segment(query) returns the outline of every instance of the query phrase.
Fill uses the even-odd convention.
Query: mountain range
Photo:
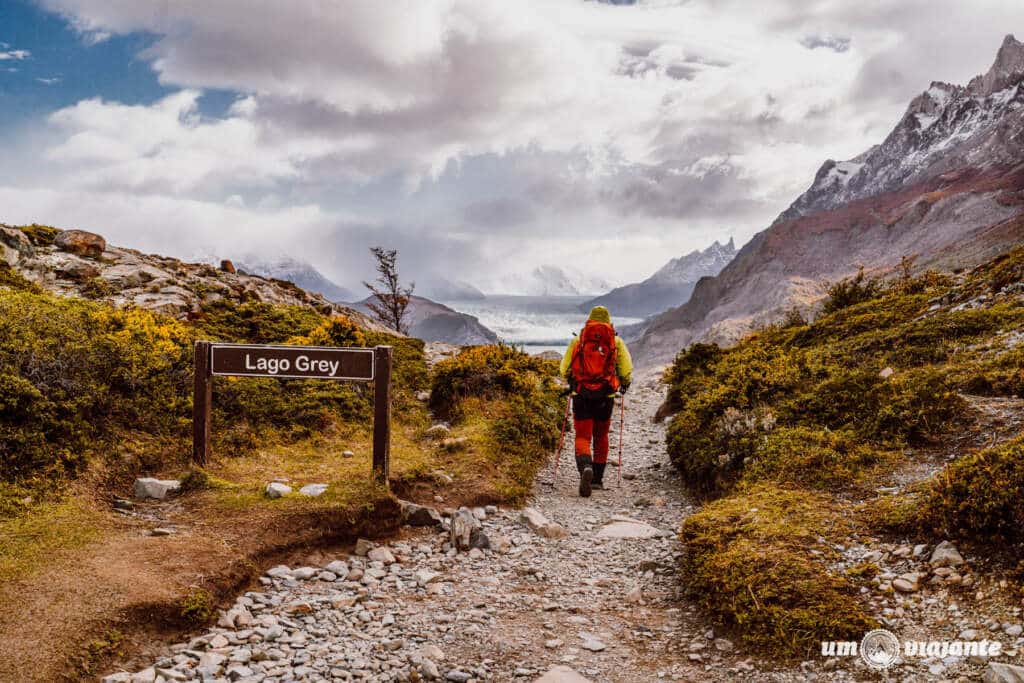
[[[270,261],[247,258],[235,263],[238,269],[263,277],[291,282],[307,291],[320,294],[332,302],[350,302],[356,299],[352,291],[331,281],[309,263],[288,256],[284,256],[276,260]]]
[[[476,345],[498,342],[497,335],[481,323],[476,317],[458,312],[449,307],[421,296],[413,296],[407,310],[410,335],[431,342],[441,342],[459,345]],[[290,257],[282,257],[274,261],[249,260],[236,264],[240,271],[271,279],[290,282],[307,291],[319,294],[334,302],[351,302],[355,300],[353,292],[331,281],[310,264]],[[431,293],[452,295],[459,300],[482,298],[482,294],[471,285],[439,278],[433,278]],[[356,303],[346,304],[372,317],[370,310],[366,305],[369,299],[364,299]]]
[[[493,344],[499,341],[498,335],[484,325],[474,316],[462,313],[444,305],[419,296],[412,296],[405,315],[409,326],[409,335],[430,342],[442,342],[459,346]],[[355,309],[372,316],[368,305],[374,298],[369,297],[352,305]]]
[[[731,238],[725,245],[715,242],[703,251],[695,250],[683,256],[671,260],[651,276],[641,282],[618,287],[605,294],[584,303],[580,308],[586,311],[599,304],[607,307],[616,315],[644,318],[665,311],[688,301],[698,281],[703,277],[717,275],[732,259],[736,253],[734,242]]]
[[[913,259],[915,267],[968,268],[1004,251],[1024,237],[1024,44],[1007,35],[990,70],[964,86],[936,82],[911,101],[904,115],[884,141],[849,161],[826,160],[809,188],[765,230],[756,235],[717,276],[700,279],[689,301],[652,319],[634,341],[635,355],[647,362],[666,362],[681,348],[697,340],[731,342],[757,326],[779,319],[792,306],[809,311],[825,294],[828,283],[854,274],[859,268],[881,274],[891,271],[905,257]]]
[[[608,291],[613,287],[606,279],[583,271],[578,268],[544,264],[522,273],[506,275],[486,284],[482,287],[487,294],[517,295],[546,297],[551,296],[576,296],[597,295]]]

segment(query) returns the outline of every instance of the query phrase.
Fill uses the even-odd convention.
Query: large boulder
[[[58,249],[84,257],[97,258],[106,250],[106,240],[101,236],[90,232],[79,230],[66,230],[59,233],[54,240],[54,244]]]
[[[283,497],[292,493],[292,488],[284,483],[278,482],[270,482],[265,489],[265,494],[268,498],[275,499]]]
[[[67,256],[67,261],[55,266],[54,271],[58,277],[79,283],[83,283],[99,276],[101,271],[96,266],[89,262],[83,261],[71,256]]]

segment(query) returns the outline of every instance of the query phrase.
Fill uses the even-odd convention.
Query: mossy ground
[[[974,423],[964,392],[1018,397],[1023,385],[1021,348],[1014,335],[1024,328],[1024,247],[957,279],[931,272],[912,277],[906,268],[898,278],[885,282],[858,277],[836,284],[818,319],[810,322],[794,315],[727,348],[697,343],[680,353],[666,375],[669,390],[666,409],[674,413],[668,435],[668,453],[687,486],[700,496],[717,500],[683,523],[682,536],[687,545],[683,580],[721,621],[741,628],[742,637],[772,655],[800,656],[820,640],[841,640],[864,631],[869,622],[849,583],[864,574],[837,576],[828,569],[826,540],[845,525],[958,537],[981,534],[986,539],[1020,542],[1024,481],[1019,442],[966,457],[926,483],[911,487],[900,496],[877,496],[873,491],[896,471],[939,449],[954,430],[968,430]]]
[[[828,572],[827,561],[836,554],[831,542],[849,532],[849,525],[830,496],[771,486],[758,486],[714,502],[685,520],[680,535],[688,550],[681,560],[687,594],[727,626],[736,627],[747,644],[769,655],[808,655],[825,639],[853,640],[877,625],[856,599],[857,587],[846,578]]]

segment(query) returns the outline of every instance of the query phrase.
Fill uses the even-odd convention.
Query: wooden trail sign
[[[278,378],[283,379],[318,379],[374,382],[373,461],[374,476],[386,485],[390,474],[390,429],[391,411],[390,380],[393,349],[389,346],[378,346],[374,348],[352,348],[264,345],[224,344],[199,341],[195,343],[195,372],[193,424],[193,461],[201,465],[207,462],[210,450],[212,387],[213,377],[219,375]]]

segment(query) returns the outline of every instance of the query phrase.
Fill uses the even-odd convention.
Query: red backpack
[[[571,365],[571,373],[576,393],[605,396],[616,391],[619,387],[617,367],[615,331],[612,324],[590,320],[586,323],[580,335]]]

